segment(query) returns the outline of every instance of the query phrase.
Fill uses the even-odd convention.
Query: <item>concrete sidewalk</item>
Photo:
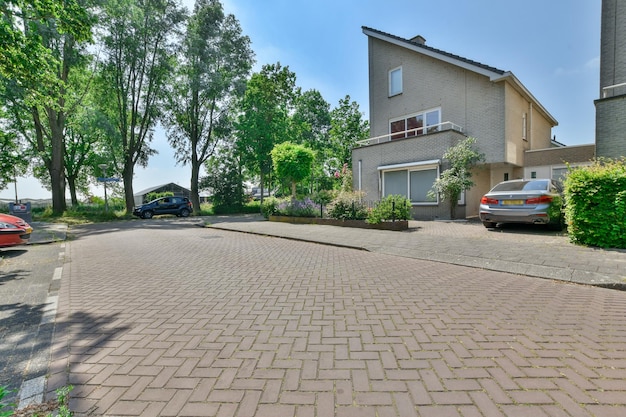
[[[492,229],[487,229],[477,222],[410,221],[408,231],[400,232],[318,225],[301,225],[266,221],[259,216],[254,218],[205,218],[213,228],[327,244],[407,257],[537,277],[624,290],[626,289],[626,250],[592,248],[575,245],[570,242],[565,232],[553,232],[534,227],[520,226]]]

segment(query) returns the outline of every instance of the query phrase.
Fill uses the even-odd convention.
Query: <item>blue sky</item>
[[[297,84],[305,90],[316,88],[333,108],[346,95],[357,101],[366,118],[369,117],[368,93],[367,38],[362,32],[363,25],[405,38],[421,35],[427,40],[427,45],[513,73],[560,123],[552,132],[560,142],[569,145],[594,143],[595,109],[593,101],[599,97],[600,0],[429,0],[319,0],[313,1],[291,0],[222,0],[226,11],[235,15],[240,22],[244,33],[250,37],[256,56],[255,71],[265,64],[280,62],[296,74]],[[163,131],[158,131],[153,145],[160,153],[151,158],[147,169],[137,168],[134,184],[135,192],[156,185],[172,182],[189,187],[190,167],[176,166]],[[50,193],[40,187],[35,179],[18,179],[18,198],[49,198]],[[8,189],[0,191],[0,198],[15,198],[14,188],[12,183]],[[185,0],[184,4],[192,10],[194,0]],[[95,194],[103,194],[102,186],[94,189]]]

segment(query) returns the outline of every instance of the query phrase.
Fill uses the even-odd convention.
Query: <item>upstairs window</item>
[[[401,94],[403,92],[402,79],[402,67],[398,67],[389,71],[389,97]]]
[[[391,139],[400,139],[409,137],[413,137],[435,132],[440,130],[441,116],[440,108],[427,111],[396,119],[392,119],[390,122],[390,129]]]

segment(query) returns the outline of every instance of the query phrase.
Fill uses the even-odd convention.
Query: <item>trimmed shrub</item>
[[[568,233],[571,241],[579,244],[609,248],[626,248],[626,160],[622,159],[617,161],[607,160],[597,161],[591,166],[574,169],[570,171],[564,182],[566,203],[565,216],[568,227]]]
[[[279,200],[277,198],[273,197],[266,197],[261,205],[261,212],[263,216],[267,219],[270,215],[275,215],[277,210]]]
[[[367,206],[362,199],[363,193],[357,192],[341,192],[329,205],[326,213],[328,217],[340,220],[362,220],[367,218],[368,212]]]
[[[402,220],[409,220],[411,217],[411,203],[407,198],[401,195],[390,195],[381,200],[373,209],[369,211],[366,221],[367,223],[374,224],[382,223],[383,221]]]

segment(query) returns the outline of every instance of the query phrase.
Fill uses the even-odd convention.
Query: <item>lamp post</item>
[[[105,213],[108,212],[108,207],[107,188],[106,173],[106,169],[108,166],[108,164],[99,164],[98,166],[101,168],[104,179],[103,184],[104,182],[104,189],[105,209]]]

